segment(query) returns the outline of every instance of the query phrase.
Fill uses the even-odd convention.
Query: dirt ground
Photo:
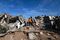
[[[22,32],[15,32],[13,33],[7,34],[6,36],[2,37],[0,37],[0,40],[27,40],[27,36]]]
[[[37,38],[34,40],[60,40],[60,35],[54,33],[50,33],[43,31],[45,32],[41,31],[40,33],[34,33]],[[28,40],[28,37],[25,33],[21,32],[12,32],[14,33],[9,33],[3,37],[0,37],[0,40]]]

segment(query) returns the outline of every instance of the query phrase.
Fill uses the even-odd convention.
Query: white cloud
[[[25,15],[27,17],[32,16],[36,16],[47,15],[57,15],[57,12],[50,11],[47,9],[39,9],[42,11],[36,10],[31,10],[23,8],[25,9],[22,10],[26,12],[22,15]]]

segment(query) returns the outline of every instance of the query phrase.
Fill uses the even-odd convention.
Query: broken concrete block
[[[29,33],[29,39],[33,40],[37,38],[35,34],[33,33]]]
[[[44,33],[42,32],[39,33],[42,35],[44,35]]]

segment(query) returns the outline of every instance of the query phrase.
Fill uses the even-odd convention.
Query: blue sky
[[[0,13],[2,13],[6,12],[10,14],[15,16],[18,15],[22,15],[27,18],[31,16],[36,16],[41,15],[39,16],[44,15],[56,15],[54,16],[58,15],[59,17],[60,13],[60,0],[0,0]]]

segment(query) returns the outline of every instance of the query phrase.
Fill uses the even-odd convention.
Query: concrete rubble
[[[54,18],[57,18],[53,16],[51,20],[48,19],[48,17],[47,17],[45,15],[46,19],[44,19],[44,16],[41,16],[41,17],[40,16],[35,17],[35,22],[33,23],[33,26],[30,26],[25,24],[27,20],[25,19],[22,16],[12,16],[7,14],[2,14],[0,15],[0,40],[60,40],[60,34],[58,34],[57,32],[51,30],[55,30],[56,29],[56,30],[58,30],[58,27],[56,28],[54,27],[55,29],[53,29],[53,27],[54,25],[53,25],[54,23],[53,23],[54,21],[52,19]],[[50,20],[52,25],[49,24],[48,22],[50,22]],[[48,21],[48,22],[45,22],[45,20]],[[48,20],[46,20],[47,18]],[[46,28],[48,26],[48,28]],[[49,28],[50,30],[48,30]],[[58,25],[55,25],[58,26]],[[49,16],[51,18],[50,16]],[[55,19],[56,20],[56,19]],[[52,20],[52,21],[51,20]],[[46,24],[47,24],[47,25]],[[52,26],[53,25],[53,26]]]

